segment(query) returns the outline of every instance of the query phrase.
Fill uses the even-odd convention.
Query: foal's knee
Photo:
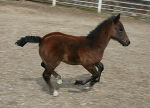
[[[96,64],[96,65],[98,69],[99,72],[102,72],[104,70],[104,66],[103,63],[99,62],[97,63]]]

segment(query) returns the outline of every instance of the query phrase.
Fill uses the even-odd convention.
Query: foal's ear
[[[117,16],[115,16],[114,21],[115,25],[118,21],[119,23],[120,16],[120,12]]]

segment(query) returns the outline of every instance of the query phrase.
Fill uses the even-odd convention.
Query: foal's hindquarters
[[[51,75],[52,75],[57,79],[57,83],[60,84],[62,84],[62,81],[61,76],[54,71],[55,68],[51,65],[45,65],[43,62],[41,64],[43,68],[45,68],[44,72],[43,73],[43,78],[47,84],[49,88],[50,94],[53,94],[53,96],[58,96],[58,92],[57,91],[53,86],[51,82]],[[42,65],[44,64],[44,66]]]
[[[44,44],[43,44],[41,43],[39,47],[39,53],[41,57],[42,61],[41,66],[45,69],[43,73],[43,78],[47,84],[49,88],[50,94],[53,94],[53,96],[58,96],[58,94],[57,90],[56,90],[51,82],[51,75],[52,75],[57,79],[57,83],[60,84],[62,84],[62,80],[60,75],[54,71],[56,67],[60,64],[61,60],[60,55],[59,56],[57,52],[59,52],[59,47],[58,49],[55,47],[60,46],[56,44],[58,43],[52,44],[47,44],[52,42],[51,41],[46,44],[45,43],[48,41],[44,41],[44,38],[42,42],[44,42]],[[54,46],[55,45],[57,46]]]
[[[58,96],[58,94],[57,90],[54,89],[53,84],[52,86],[50,79],[51,81],[51,74],[53,74],[53,76],[57,79],[57,83],[60,84],[62,84],[62,81],[61,76],[54,71],[52,72],[54,73],[50,73],[53,71],[47,72],[46,66],[43,61],[41,64],[41,66],[45,69],[43,73],[43,78],[46,82],[48,84],[50,92],[50,94],[53,94],[53,96]]]

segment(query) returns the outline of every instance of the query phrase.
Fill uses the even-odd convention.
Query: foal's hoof
[[[55,97],[59,95],[58,91],[56,90],[54,90],[53,95]]]
[[[81,80],[76,80],[74,84],[77,85],[83,85],[83,81]]]

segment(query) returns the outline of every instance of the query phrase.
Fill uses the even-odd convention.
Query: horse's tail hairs
[[[30,43],[39,43],[40,45],[41,41],[41,37],[37,36],[27,36],[23,37],[18,40],[17,41],[15,44],[22,47],[27,43],[29,42]]]

